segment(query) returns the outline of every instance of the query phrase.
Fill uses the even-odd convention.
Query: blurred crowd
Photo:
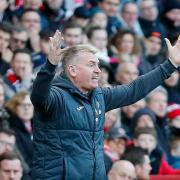
[[[180,0],[174,0],[58,0],[0,0],[0,179],[3,180],[11,176],[16,180],[22,179],[27,180],[31,179],[29,175],[31,167],[33,142],[33,114],[34,108],[30,100],[30,95],[33,83],[37,73],[46,60],[49,50],[50,43],[49,39],[58,28],[63,33],[64,41],[62,48],[84,43],[92,44],[97,50],[97,55],[100,61],[101,77],[99,81],[99,87],[112,87],[118,84],[122,85],[130,83],[141,75],[149,72],[166,60],[168,56],[164,38],[166,37],[174,44],[180,33]],[[180,75],[180,71],[176,71],[163,84],[151,92],[143,99],[134,104],[107,112],[105,116],[105,121],[104,130],[105,134],[104,149],[104,157],[107,175],[109,180],[124,180],[126,177],[130,179],[148,180],[151,175],[163,175],[180,174]],[[56,75],[61,74],[61,64],[59,64],[57,70]]]

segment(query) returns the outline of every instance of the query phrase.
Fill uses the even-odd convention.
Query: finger
[[[169,50],[170,49],[172,48],[170,41],[166,38],[165,37],[166,44]]]

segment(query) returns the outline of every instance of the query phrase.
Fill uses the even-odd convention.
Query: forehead
[[[90,62],[95,63],[99,63],[99,61],[96,55],[90,52],[80,52],[77,56],[78,61],[79,59],[80,64],[81,64],[92,63]]]
[[[38,19],[39,20],[40,19],[40,15],[36,12],[32,11],[28,11],[30,12],[26,12],[23,16],[22,18],[23,20],[26,19]]]
[[[11,34],[8,32],[6,32],[2,30],[0,30],[0,36],[4,37],[5,35],[7,39],[8,36],[10,39]]]
[[[5,159],[6,160],[2,160],[0,164],[1,164],[1,169],[6,170],[20,170],[21,168],[21,163],[19,159],[15,159],[11,160]]]
[[[67,28],[64,33],[64,35],[71,34],[81,34],[82,33],[82,29],[80,27],[76,27],[74,28]]]

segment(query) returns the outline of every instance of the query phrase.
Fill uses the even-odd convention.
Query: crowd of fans
[[[32,152],[33,147],[32,143],[33,137],[33,106],[30,100],[30,95],[34,79],[37,73],[47,58],[50,43],[49,38],[58,28],[63,33],[64,41],[62,48],[84,43],[88,43],[97,48],[97,55],[100,61],[101,77],[99,81],[99,87],[111,87],[117,84],[127,84],[144,74],[152,70],[168,58],[164,38],[166,37],[170,39],[171,43],[174,43],[180,33],[180,0],[174,0],[63,0],[1,0],[0,3],[0,179],[4,180],[11,175],[18,180],[22,179],[26,180],[30,179],[29,173],[31,168]],[[124,178],[148,180],[150,175],[160,174],[161,175],[180,174],[180,72],[177,71],[160,86],[147,95],[148,96],[132,105],[113,110],[106,113],[104,129],[105,134],[104,149],[104,155],[106,170],[109,180],[120,180]],[[56,75],[61,74],[61,64],[59,64]]]

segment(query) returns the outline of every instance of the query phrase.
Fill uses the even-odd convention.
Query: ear
[[[77,73],[77,69],[75,65],[69,65],[68,68],[69,75],[72,77],[76,77]]]
[[[136,146],[137,148],[138,144],[138,140],[136,139],[132,140],[134,141],[134,146]]]

